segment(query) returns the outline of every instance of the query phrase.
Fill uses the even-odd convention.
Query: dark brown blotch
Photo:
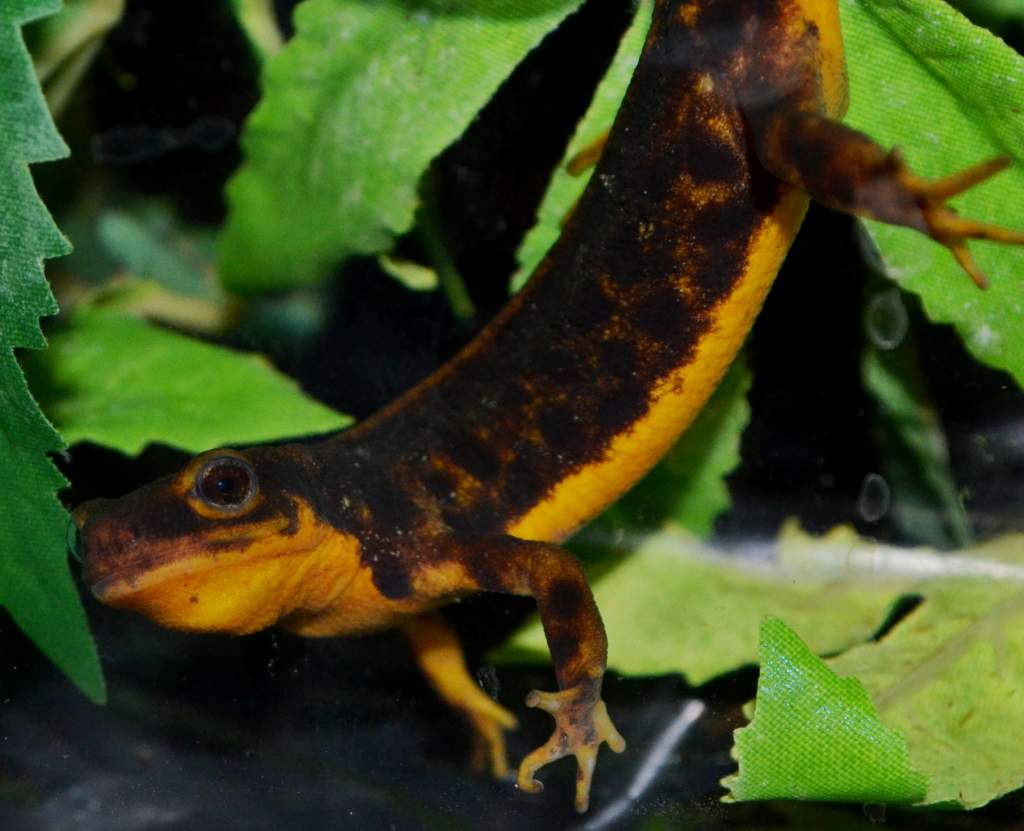
[[[564,579],[556,582],[549,588],[547,597],[545,601],[545,610],[557,621],[570,622],[577,619],[584,607],[585,602],[584,589],[579,583],[571,580]]]
[[[570,666],[574,661],[579,651],[580,641],[571,627],[552,626],[546,628],[546,635],[553,664],[557,668],[564,668]]]

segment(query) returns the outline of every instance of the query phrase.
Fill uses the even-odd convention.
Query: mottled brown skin
[[[601,741],[624,748],[599,698],[607,654],[604,629],[581,565],[555,544],[636,481],[697,412],[740,345],[803,214],[808,194],[837,208],[914,227],[957,249],[965,237],[991,235],[992,228],[954,228],[939,195],[868,138],[835,122],[846,104],[835,0],[660,0],[641,60],[607,141],[581,163],[600,156],[593,177],[556,243],[525,288],[473,343],[431,377],[363,424],[316,444],[253,448],[243,452],[259,481],[259,498],[241,514],[218,514],[195,495],[195,465],[111,504],[89,504],[76,511],[86,553],[86,579],[103,599],[180,628],[244,632],[275,623],[310,636],[356,633],[403,626],[428,677],[443,696],[470,717],[496,774],[505,767],[501,730],[515,719],[480,693],[469,678],[453,636],[432,609],[478,590],[535,596],[553,659],[560,693],[533,693],[527,702],[556,716],[556,732],[519,767],[519,787],[536,791],[535,769],[569,752],[578,758],[577,808],[586,809],[594,760]],[[202,577],[209,564],[230,572],[230,580]]]

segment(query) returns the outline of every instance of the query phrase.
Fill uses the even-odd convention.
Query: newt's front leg
[[[577,758],[576,807],[579,812],[587,811],[591,783],[599,746],[606,742],[614,752],[622,752],[626,744],[609,717],[600,693],[606,664],[607,640],[601,619],[580,562],[558,546],[508,537],[460,539],[454,547],[463,582],[459,587],[448,586],[449,591],[479,590],[533,596],[536,600],[556,672],[559,692],[532,691],[526,698],[527,706],[541,708],[555,717],[555,728],[549,740],[522,760],[516,782],[523,791],[539,792],[543,785],[533,777],[539,768],[570,754]]]
[[[966,273],[982,289],[988,282],[968,250],[968,240],[976,239],[1024,245],[1024,233],[962,217],[946,204],[947,200],[971,188],[1006,168],[1010,160],[997,158],[933,181],[911,172],[897,150],[887,151],[866,135],[820,113],[803,109],[799,105],[747,111],[754,128],[758,157],[766,169],[781,180],[801,188],[822,204],[848,213],[918,230],[949,249]]]

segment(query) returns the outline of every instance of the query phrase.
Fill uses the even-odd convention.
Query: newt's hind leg
[[[759,160],[768,171],[786,183],[799,187],[822,204],[856,215],[913,228],[947,247],[974,282],[983,289],[988,282],[968,250],[967,242],[974,238],[1013,244],[1024,244],[1024,233],[958,216],[945,202],[1008,167],[1008,159],[994,159],[935,181],[913,174],[897,151],[887,151],[867,136],[819,113],[781,108],[747,113],[753,126]]]
[[[481,770],[488,769],[495,778],[504,778],[509,769],[503,731],[517,727],[516,717],[489,697],[476,683],[468,672],[461,647],[453,630],[439,612],[421,614],[404,625],[403,630],[410,643],[419,666],[433,687],[448,704],[465,715],[473,730],[475,743],[474,766]]]

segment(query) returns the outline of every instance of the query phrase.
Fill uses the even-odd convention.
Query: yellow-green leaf
[[[134,454],[153,441],[197,452],[216,446],[246,444],[333,431],[348,425],[352,420],[305,396],[295,382],[279,373],[262,357],[212,345],[155,327],[119,310],[87,307],[79,310],[66,327],[54,333],[38,375],[50,382],[42,399],[45,409],[70,444],[85,440]]]
[[[509,73],[546,34],[579,5],[580,0],[466,0],[454,4],[437,0],[378,0],[308,0],[296,9],[296,36],[265,66],[265,98],[247,123],[242,141],[247,161],[229,185],[230,216],[221,240],[220,267],[225,286],[240,292],[254,292],[307,284],[325,276],[332,266],[350,255],[387,252],[396,236],[411,228],[417,203],[417,186],[429,162],[460,135]]]

